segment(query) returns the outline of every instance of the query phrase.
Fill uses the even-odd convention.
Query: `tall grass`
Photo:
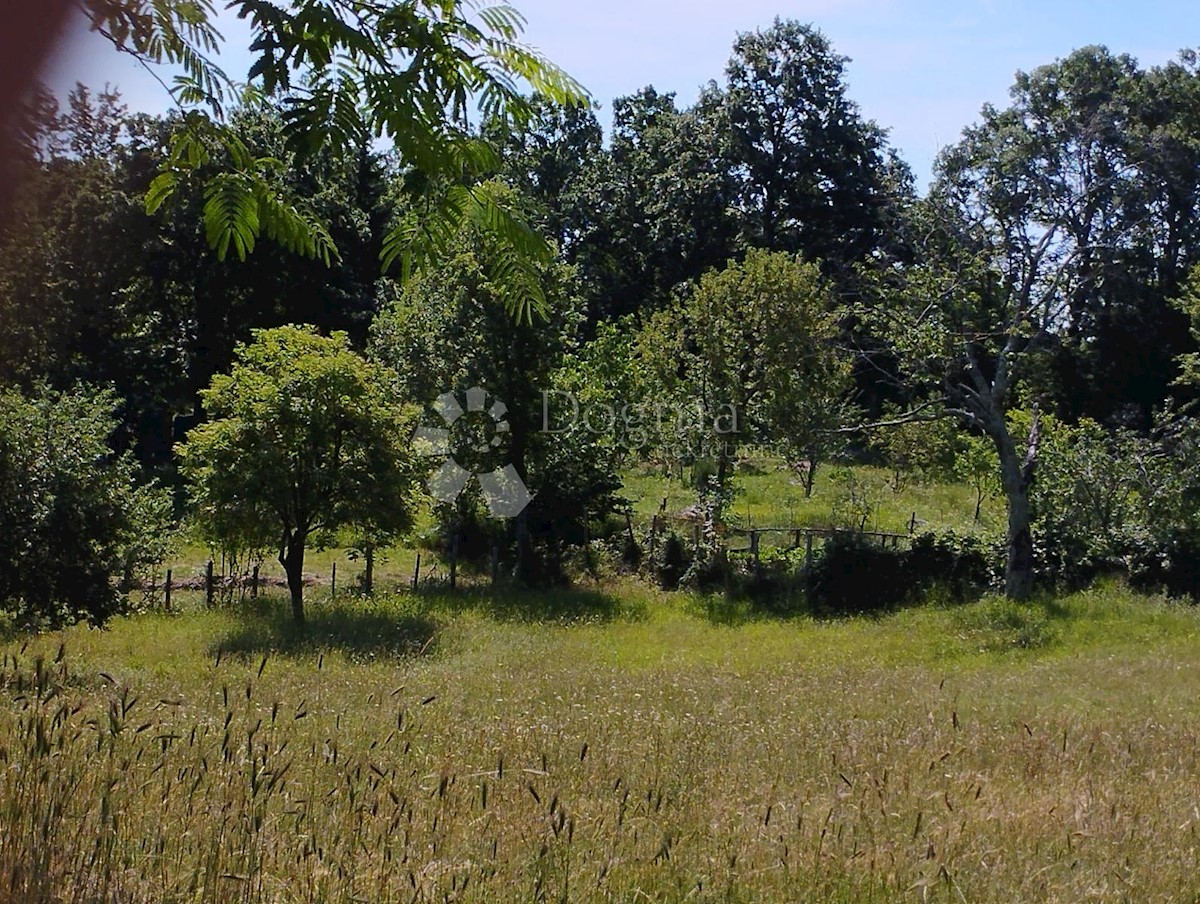
[[[482,596],[404,597],[381,601],[348,628],[341,610],[317,604],[309,633],[296,635],[281,617],[286,602],[268,599],[256,609],[122,619],[104,633],[83,629],[5,646],[0,653],[0,901],[23,902],[971,901],[1196,900],[1200,681],[1194,611],[1109,588],[1019,608],[992,599],[964,608],[909,610],[879,619],[756,621],[733,627],[708,623],[685,600],[630,588],[526,606]]]

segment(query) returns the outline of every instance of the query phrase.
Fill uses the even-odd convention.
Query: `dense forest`
[[[1160,575],[1200,544],[1198,435],[1192,424],[1200,298],[1200,64],[1191,50],[1157,68],[1093,45],[1016,77],[1005,108],[988,107],[936,161],[932,185],[922,194],[883,125],[864,118],[847,89],[847,60],[817,27],[782,20],[735,38],[728,64],[689,107],[650,86],[613,102],[607,133],[593,104],[534,95],[527,119],[482,115],[471,136],[495,152],[432,174],[412,155],[347,126],[341,140],[297,148],[289,116],[268,92],[245,95],[227,115],[225,136],[195,137],[194,112],[155,117],[129,112],[117,86],[79,86],[64,100],[38,91],[21,118],[18,188],[0,242],[0,607],[35,618],[107,617],[140,570],[160,560],[179,526],[236,551],[271,551],[298,580],[306,547],[339,530],[370,550],[410,530],[429,469],[409,440],[441,394],[481,386],[505,407],[504,453],[533,496],[518,518],[495,521],[479,488],[434,503],[443,543],[511,546],[518,578],[533,584],[563,579],[563,557],[621,511],[621,471],[635,461],[706,467],[695,487],[706,524],[718,525],[731,501],[731,474],[747,448],[767,449],[808,476],[831,461],[877,461],[994,479],[1007,505],[1003,582],[1010,596],[1113,566]],[[262,162],[287,210],[252,200],[247,234],[212,228],[240,153]],[[466,216],[424,234],[431,206],[477,196],[483,185],[483,227]],[[516,276],[509,243],[525,223],[547,238],[552,255],[531,255]],[[395,237],[426,243],[418,264]],[[180,134],[193,135],[181,166]]]

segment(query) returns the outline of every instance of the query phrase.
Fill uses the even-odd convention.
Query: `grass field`
[[[718,601],[621,585],[518,597],[423,595],[330,604],[314,597],[309,631],[294,631],[277,596],[240,609],[123,617],[101,632],[82,628],[2,645],[0,657],[0,901],[21,902],[989,901],[1200,901],[1200,615],[1192,608],[1135,596],[1118,585],[1021,607],[991,598],[958,608],[921,607],[870,619],[828,621],[730,618]]]

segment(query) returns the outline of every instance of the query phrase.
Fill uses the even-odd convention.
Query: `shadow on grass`
[[[374,658],[382,656],[407,656],[427,654],[435,648],[439,624],[423,606],[415,605],[413,599],[391,597],[378,600],[351,598],[334,602],[311,601],[307,604],[305,625],[298,625],[293,619],[288,600],[277,597],[267,597],[231,610],[238,626],[231,633],[212,645],[212,650],[234,655],[280,654],[285,655],[309,655],[329,650],[338,650],[353,658]]]
[[[433,607],[452,613],[466,611],[482,613],[499,621],[516,621],[526,623],[552,623],[636,621],[648,616],[645,601],[589,588],[565,587],[552,589],[480,588],[465,588],[452,591],[445,588],[422,590],[417,597]]]

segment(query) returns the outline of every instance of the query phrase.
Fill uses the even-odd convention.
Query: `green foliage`
[[[1035,484],[1031,495],[1040,575],[1047,584],[1069,586],[1083,585],[1106,572],[1120,573],[1142,586],[1193,596],[1200,595],[1200,573],[1194,565],[1200,545],[1200,522],[1196,519],[1200,497],[1200,471],[1196,463],[1200,448],[1200,430],[1193,419],[1169,410],[1160,415],[1153,430],[1146,436],[1123,430],[1107,430],[1086,418],[1073,427],[1044,416]],[[1017,427],[1030,416],[1018,411],[1012,416]]]
[[[148,569],[161,563],[169,551],[173,529],[170,497],[153,483],[139,483],[137,465],[130,454],[117,455],[108,444],[115,426],[117,402],[112,393],[79,387],[63,393],[40,389],[28,397],[9,389],[0,392],[0,610],[25,622],[57,624],[82,619],[101,625],[120,608],[124,592]]]
[[[1042,569],[1047,574],[1066,581],[1090,575],[1105,562],[1113,560],[1125,534],[1137,516],[1137,496],[1141,478],[1135,463],[1142,444],[1136,437],[1122,431],[1110,433],[1088,418],[1073,426],[1062,424],[1051,417],[1042,415],[1036,477],[1031,495]],[[1025,412],[1012,415],[1018,432],[1029,418]]]
[[[839,465],[829,470],[829,478],[833,491],[830,507],[830,521],[834,526],[859,531],[878,526],[876,522],[884,491],[884,482],[874,475],[849,466]]]
[[[1191,333],[1194,339],[1200,339],[1200,263],[1191,270],[1178,298],[1174,300],[1174,307],[1187,316]],[[1179,360],[1181,371],[1179,382],[1192,385],[1200,385],[1200,353],[1191,352],[1180,355]]]
[[[217,376],[202,396],[209,421],[192,430],[178,452],[199,525],[210,542],[237,550],[277,549],[288,576],[298,620],[303,619],[301,578],[306,546],[313,537],[346,527],[383,542],[411,525],[415,473],[408,441],[413,428],[394,393],[390,373],[352,353],[345,333],[323,337],[307,326],[255,331],[253,343],[239,347],[231,374]]]
[[[898,495],[907,480],[930,481],[944,479],[951,475],[955,458],[956,431],[952,420],[943,418],[935,420],[913,420],[875,432],[871,438],[873,447],[881,454],[892,472],[892,491]]]
[[[277,160],[271,175],[287,191],[305,195],[305,206],[326,223],[343,255],[329,265],[297,256],[273,242],[261,242],[246,263],[215,261],[203,232],[204,184],[221,175],[221,152],[216,143],[199,179],[181,185],[174,204],[147,218],[140,200],[164,159],[165,149],[183,126],[178,119],[128,115],[115,91],[92,93],[78,86],[61,110],[47,99],[33,128],[42,151],[24,162],[21,182],[0,239],[0,381],[28,388],[40,379],[61,390],[78,382],[114,386],[122,399],[116,445],[131,448],[150,472],[174,479],[171,447],[195,421],[197,392],[232,364],[234,345],[249,338],[251,329],[296,321],[316,324],[322,331],[347,330],[357,343],[365,338],[375,302],[380,247],[397,202],[388,191],[389,163],[377,153],[347,154],[326,150],[301,161],[287,151],[277,111],[242,108],[230,114],[230,125],[250,155]],[[269,225],[271,211],[256,214]]]
[[[642,361],[654,385],[656,400],[668,401],[680,410],[697,410],[700,446],[695,450],[718,461],[714,489],[725,490],[739,445],[751,441],[788,450],[805,450],[809,439],[834,426],[850,371],[836,344],[837,326],[819,268],[784,253],[751,250],[743,262],[731,261],[724,270],[708,272],[676,305],[651,317],[639,341]]]
[[[496,151],[472,131],[469,120],[473,100],[488,119],[525,125],[534,113],[532,103],[519,91],[522,83],[558,104],[585,104],[587,94],[574,80],[519,40],[525,20],[506,5],[467,10],[457,2],[385,2],[299,0],[286,10],[263,0],[234,0],[227,6],[250,25],[254,58],[243,99],[268,98],[282,106],[289,149],[304,157],[328,147],[354,152],[381,138],[392,141],[401,160],[420,177],[409,182],[413,197],[422,201],[420,215],[401,220],[391,231],[384,260],[404,259],[405,271],[445,250],[445,239],[469,223],[490,231],[503,250],[506,301],[515,309],[541,301],[531,262],[549,257],[547,245],[477,177],[496,168]],[[147,209],[158,210],[192,174],[211,161],[211,144],[220,147],[228,170],[205,182],[207,237],[221,260],[230,252],[245,259],[262,233],[288,248],[327,260],[338,254],[322,221],[273,178],[274,160],[250,154],[226,120],[226,104],[240,93],[212,59],[223,41],[212,23],[216,13],[210,0],[136,0],[120,4],[89,0],[83,6],[93,28],[148,65],[181,66],[171,94],[187,112],[182,130],[173,138],[171,160],[146,196]]]
[[[874,122],[864,121],[856,104],[848,98],[845,77],[846,58],[837,54],[827,36],[810,26],[777,17],[770,28],[739,34],[726,69],[726,86],[721,97],[728,129],[732,170],[737,173],[742,240],[748,244],[794,253],[819,262],[840,279],[847,279],[850,265],[891,241],[886,232],[888,208],[903,198],[902,180],[892,181],[885,158],[885,133]]]
[[[651,564],[655,579],[660,587],[667,590],[674,590],[679,587],[693,560],[694,551],[689,549],[684,540],[674,531],[670,531],[661,541],[655,550],[654,558]]]
[[[559,580],[565,548],[585,543],[589,521],[603,517],[616,507],[618,451],[609,432],[590,430],[581,418],[544,417],[544,393],[564,393],[577,386],[563,362],[577,351],[581,306],[572,269],[562,264],[546,266],[539,272],[546,298],[553,300],[543,321],[514,320],[499,302],[503,286],[490,279],[488,261],[497,247],[486,232],[470,231],[460,234],[453,254],[438,268],[422,274],[397,294],[375,324],[372,354],[396,369],[405,396],[429,405],[447,391],[462,393],[477,386],[505,405],[507,430],[495,437],[501,445],[464,464],[481,474],[511,464],[534,496],[517,523],[503,527],[507,545],[515,545],[528,580]],[[482,528],[483,502],[472,485],[452,506],[438,506],[444,536],[493,533]]]
[[[921,602],[927,597],[959,602],[977,595],[992,583],[993,553],[979,537],[952,532],[926,533],[913,538],[909,548],[889,547],[855,531],[846,531],[827,538],[808,578],[809,604],[811,611],[832,614],[848,614],[879,611]]]
[[[993,443],[984,437],[970,434],[959,434],[955,445],[953,464],[953,476],[972,488],[975,496],[973,521],[979,523],[984,501],[1000,492],[1000,474]]]

